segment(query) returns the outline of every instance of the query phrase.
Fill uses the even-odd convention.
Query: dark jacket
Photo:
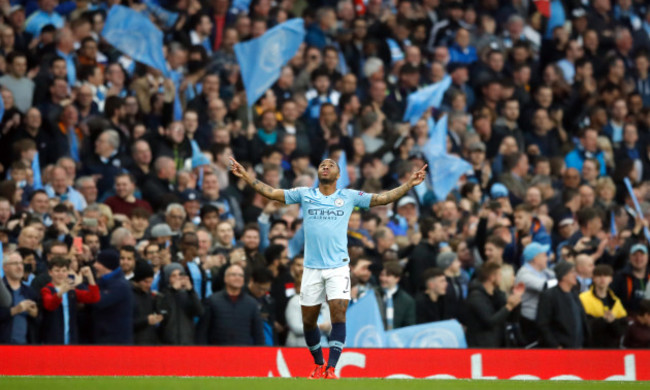
[[[41,341],[45,344],[64,344],[65,341],[64,336],[65,329],[64,320],[64,309],[62,303],[62,299],[57,296],[56,288],[50,283],[41,290],[42,308],[42,321],[40,329]],[[67,292],[68,302],[69,334],[69,345],[78,344],[78,340],[77,303],[83,303],[92,304],[98,302],[100,298],[99,288],[96,286],[88,286],[88,289],[75,289]]]
[[[439,251],[438,250],[437,245],[433,245],[423,239],[419,244],[415,246],[409,257],[409,260],[406,266],[406,270],[409,275],[409,291],[414,294],[415,293],[423,290],[424,285],[423,274],[428,269],[436,266],[436,258]]]
[[[177,290],[170,287],[164,290],[161,295],[161,306],[168,311],[160,327],[161,338],[164,344],[179,345],[190,345],[194,344],[195,338],[195,326],[194,317],[200,317],[204,312],[201,303],[195,291]]]
[[[250,296],[242,292],[234,300],[223,290],[212,295],[204,301],[205,313],[199,324],[198,333],[198,343],[205,345],[264,345],[263,325],[257,302]]]
[[[577,295],[573,293],[567,293],[560,289],[559,285],[541,292],[538,306],[537,317],[537,322],[540,333],[540,342],[542,346],[552,348],[581,348],[588,344],[590,337],[590,333],[585,312],[581,303]],[[580,329],[583,337],[579,341],[577,330]],[[580,324],[576,324],[575,318],[579,318]],[[578,310],[578,313],[574,313],[573,309]],[[575,304],[570,304],[572,300]]]
[[[426,292],[420,292],[415,296],[416,308],[416,321],[418,324],[445,320],[454,318],[450,313],[449,305],[444,296],[440,296],[436,302],[432,301]]]
[[[616,274],[613,280],[612,287],[613,292],[621,301],[629,316],[630,315],[634,315],[638,311],[640,301],[643,299],[645,291],[645,287],[650,279],[650,274],[646,273],[646,278],[642,281],[638,279],[633,275],[631,266],[629,264]]]
[[[14,316],[11,315],[11,308],[17,305],[20,302],[15,302],[13,297],[12,290],[7,282],[6,277],[3,277],[0,283],[4,283],[12,297],[12,301],[9,307],[0,307],[0,343],[5,344],[9,344],[11,341],[11,336]],[[37,339],[38,323],[38,319],[30,316],[25,313],[24,314],[27,318],[28,329],[27,330],[27,343],[30,344],[36,343]],[[38,303],[38,296],[30,287],[23,283],[20,288],[20,294],[30,300]]]
[[[492,295],[488,294],[483,284],[477,282],[470,285],[470,291],[466,303],[467,309],[466,332],[468,347],[494,348],[503,347],[505,343],[505,324],[511,312],[506,307],[506,298],[504,293],[500,289],[495,289]]]
[[[92,175],[99,174],[101,176],[97,182],[98,196],[99,199],[108,192],[112,190],[114,186],[114,180],[115,176],[125,171],[126,160],[122,155],[118,154],[111,157],[104,163],[97,155],[93,153],[90,157],[83,162],[83,166],[82,175]]]
[[[400,288],[399,288],[392,297],[394,310],[393,321],[393,329],[404,327],[416,324],[416,306],[415,301],[407,292]],[[385,327],[386,325],[386,308],[384,299],[385,294],[380,288],[377,295],[382,298],[378,300],[380,307],[380,311]]]
[[[94,344],[102,344],[106,345],[119,344],[129,345],[133,343],[133,299],[129,282],[125,279],[124,272],[119,268],[100,278],[97,282],[100,289],[101,300],[92,306],[93,338]]]
[[[161,343],[158,334],[158,328],[149,324],[148,319],[148,315],[161,312],[160,303],[160,299],[156,293],[147,293],[135,286],[132,286],[133,300],[133,321],[134,345],[156,345]]]
[[[154,211],[160,211],[169,204],[171,200],[178,201],[179,197],[175,185],[166,180],[161,179],[157,177],[149,177],[145,182],[141,189],[143,199],[146,199],[150,204]]]

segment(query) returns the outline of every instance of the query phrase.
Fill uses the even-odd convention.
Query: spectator
[[[565,160],[567,168],[574,168],[581,172],[582,170],[582,166],[586,158],[596,158],[600,164],[600,175],[603,176],[607,174],[606,165],[603,152],[598,149],[597,141],[598,133],[595,129],[587,128],[580,132],[580,143],[568,154],[566,156]]]
[[[408,293],[401,289],[398,284],[402,275],[402,270],[400,265],[395,262],[385,264],[379,278],[383,305],[380,309],[386,330],[391,330],[416,324],[416,308],[415,301]]]
[[[99,175],[101,176],[97,182],[97,186],[100,199],[104,197],[109,190],[113,188],[115,176],[122,172],[123,156],[119,155],[120,139],[118,132],[114,130],[106,130],[100,134],[95,143],[94,153],[83,162],[85,167],[83,171],[84,175]]]
[[[196,293],[193,288],[190,278],[185,272],[182,265],[175,263],[165,265],[163,272],[166,279],[166,288],[162,291],[161,308],[166,308],[167,313],[163,315],[164,318],[160,329],[161,339],[164,344],[177,345],[190,345],[194,344],[196,335],[195,330],[195,323],[194,319],[203,315],[203,309]]]
[[[626,332],[623,343],[626,348],[643,348],[645,349],[650,348],[650,300],[646,299],[640,302],[638,312],[633,316],[633,320]]]
[[[598,348],[618,348],[621,343],[621,339],[625,331],[627,323],[627,314],[620,300],[609,287],[613,279],[613,270],[611,266],[602,264],[595,267],[593,271],[593,284],[588,291],[580,293],[580,299],[585,310],[592,340],[592,346]]]
[[[136,185],[134,177],[128,173],[121,173],[115,176],[115,195],[108,198],[104,203],[110,207],[114,214],[123,214],[130,217],[135,208],[142,208],[152,213],[151,207],[147,201],[139,199],[137,199],[135,195]]]
[[[145,261],[136,261],[132,286],[134,309],[133,319],[134,331],[134,345],[155,345],[160,344],[157,327],[164,318],[164,314],[169,313],[160,303],[160,296],[151,290],[154,274],[153,268]]]
[[[540,333],[540,342],[542,346],[552,348],[583,348],[591,342],[591,336],[585,311],[578,297],[572,291],[577,282],[575,268],[573,264],[565,262],[561,262],[554,268],[559,283],[554,287],[542,292],[539,299],[537,314],[537,321]]]
[[[27,113],[28,109],[32,106],[32,102],[34,89],[34,83],[30,78],[26,77],[27,69],[27,57],[22,53],[14,51],[7,56],[6,61],[9,66],[10,72],[0,78],[0,85],[10,90],[13,95],[16,108],[22,113]],[[46,2],[51,0],[42,0]]]
[[[176,178],[176,166],[173,159],[164,156],[156,158],[154,165],[154,173],[143,183],[142,190],[143,197],[149,201],[154,211],[159,211],[163,209],[174,200],[178,199],[178,196],[175,183],[173,184]]]
[[[486,263],[479,269],[477,278],[478,282],[471,285],[467,300],[468,316],[467,314],[468,347],[492,348],[505,346],[505,325],[513,310],[520,304],[525,288],[524,284],[519,284],[508,298],[499,288],[501,281],[501,266],[494,263]]]
[[[37,324],[36,319],[39,313],[37,304],[38,298],[36,294],[22,281],[24,272],[23,262],[21,257],[16,251],[7,255],[3,263],[4,276],[2,282],[11,295],[11,301],[9,305],[0,307],[0,342],[7,344],[34,344],[37,340]]]
[[[517,268],[522,264],[524,248],[533,242],[548,247],[551,243],[551,239],[544,226],[538,218],[533,216],[532,209],[529,205],[523,204],[516,207],[514,213],[514,226],[511,230],[511,243],[506,247],[504,255],[510,264]]]
[[[417,293],[415,297],[417,322],[418,324],[444,320],[451,318],[449,305],[445,300],[445,296],[448,284],[443,271],[438,268],[431,268],[426,270],[423,276],[425,283],[425,291]]]
[[[265,345],[270,346],[277,345],[276,323],[275,312],[275,302],[269,293],[271,289],[271,283],[273,279],[273,274],[268,268],[259,268],[252,271],[250,280],[247,286],[247,294],[254,298],[258,304],[258,309],[262,318],[264,333]]]
[[[132,280],[134,277],[134,272],[136,265],[136,251],[134,247],[130,245],[125,245],[120,247],[119,251],[120,253],[119,265],[121,270],[124,275],[126,280]]]
[[[78,343],[77,303],[88,304],[97,303],[100,299],[100,292],[90,267],[86,266],[82,267],[78,275],[70,270],[70,260],[60,257],[55,257],[48,263],[49,273],[52,281],[40,291],[43,308],[43,317],[41,327],[41,341],[46,344],[60,344],[69,345]],[[85,283],[82,278],[86,279]]]
[[[547,268],[548,260],[547,254],[550,247],[534,243],[529,243],[525,248],[523,252],[524,265],[519,270],[516,274],[515,281],[516,284],[523,283],[525,287],[525,291],[522,297],[521,304],[521,317],[520,322],[522,331],[526,342],[531,343],[535,341],[538,337],[537,328],[537,318],[539,298],[542,292],[557,285],[558,282],[553,271]]]
[[[199,344],[218,345],[264,345],[264,334],[262,321],[257,303],[254,299],[242,291],[244,284],[244,269],[238,265],[230,265],[225,273],[225,288],[209,297],[205,302],[205,313],[199,325],[198,336]]]
[[[133,343],[133,313],[131,288],[122,271],[119,267],[120,261],[120,253],[113,249],[106,249],[100,252],[94,265],[101,294],[101,300],[92,306],[93,342],[102,345],[122,344],[128,345]]]
[[[620,298],[626,311],[631,315],[635,315],[644,296],[645,291],[645,287],[650,279],[650,275],[648,269],[648,251],[646,245],[640,243],[632,245],[629,251],[629,260],[625,267],[616,274],[612,286],[615,295]]]

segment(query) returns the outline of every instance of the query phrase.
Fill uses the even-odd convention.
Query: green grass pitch
[[[606,382],[584,381],[501,381],[477,380],[427,380],[341,379],[335,382],[324,380],[311,380],[295,378],[190,378],[168,377],[0,377],[0,390],[69,390],[73,389],[102,390],[143,390],[147,389],[200,390],[216,389],[221,390],[233,389],[242,390],[334,389],[339,390],[353,389],[392,390],[480,390],[484,389],[495,390],[544,390],[548,389],[575,390],[616,390],[620,389],[633,390],[650,389],[650,382]]]

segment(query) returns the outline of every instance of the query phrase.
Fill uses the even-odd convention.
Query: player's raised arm
[[[373,194],[371,198],[370,207],[374,206],[385,205],[393,202],[397,200],[406,194],[410,189],[419,184],[423,182],[426,176],[426,171],[427,165],[425,164],[421,169],[413,173],[409,179],[408,182],[392,190],[379,194]]]
[[[276,189],[264,183],[257,179],[252,179],[244,167],[240,164],[232,157],[230,156],[232,173],[236,176],[241,178],[248,184],[257,192],[263,196],[272,200],[280,202],[285,203],[284,190],[280,189]]]

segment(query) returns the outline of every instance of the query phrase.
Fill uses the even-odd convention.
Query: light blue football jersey
[[[286,204],[301,203],[303,218],[303,227],[305,234],[305,249],[304,266],[308,268],[321,269],[337,268],[350,263],[347,247],[347,232],[349,219],[354,207],[369,208],[372,195],[360,191],[348,189],[340,189],[328,196],[323,195],[318,188],[299,187],[284,191]]]

